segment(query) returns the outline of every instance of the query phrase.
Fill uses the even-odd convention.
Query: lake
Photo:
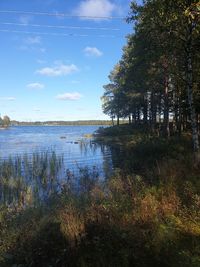
[[[85,138],[84,135],[93,133],[101,126],[17,126],[4,130],[0,130],[0,159],[10,158],[10,156],[14,157],[17,155],[31,154],[40,152],[53,151],[58,155],[63,155],[65,166],[66,168],[76,172],[77,167],[84,167],[86,166],[91,167],[96,166],[102,175],[107,161],[110,166],[111,156],[110,151],[104,147],[104,149],[97,145],[89,138]]]
[[[113,169],[112,162],[111,150],[104,145],[100,145],[94,142],[93,138],[87,138],[84,136],[94,133],[100,126],[16,126],[0,131],[0,202],[5,204],[20,203],[34,203],[34,201],[48,199],[51,194],[60,190],[68,182],[73,179],[73,186],[79,189],[79,185],[86,187],[88,182],[96,179],[103,180],[111,174]]]

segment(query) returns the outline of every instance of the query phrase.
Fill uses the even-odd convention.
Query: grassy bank
[[[192,143],[191,136],[186,133],[181,136],[174,136],[168,139],[149,134],[148,128],[140,126],[136,127],[132,125],[123,125],[107,128],[100,128],[97,137],[97,142],[100,144],[109,146],[112,152],[114,163],[116,158],[119,158],[115,167],[119,167],[124,172],[130,174],[138,174],[150,182],[151,180],[154,185],[157,179],[159,181],[165,176],[169,177],[174,175],[174,171],[179,179],[186,178],[190,173],[197,172],[198,175],[199,168],[195,169],[192,150]],[[169,173],[163,174],[164,171]]]
[[[63,267],[68,266],[124,266],[149,267],[153,266],[172,267],[185,266],[200,267],[200,173],[198,167],[193,165],[192,154],[190,148],[190,137],[186,135],[179,140],[175,137],[167,141],[161,138],[153,137],[127,126],[105,129],[98,141],[103,142],[111,146],[123,146],[129,155],[123,162],[129,161],[124,169],[115,173],[112,177],[102,182],[85,175],[80,179],[80,193],[75,192],[70,180],[63,185],[59,194],[52,195],[47,204],[28,208],[21,207],[17,208],[2,206],[0,214],[0,267],[17,266],[38,266],[42,267],[53,266]]]

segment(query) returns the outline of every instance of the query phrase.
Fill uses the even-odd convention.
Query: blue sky
[[[14,13],[0,12],[0,36],[1,40],[0,61],[1,76],[0,95],[0,114],[9,116],[13,119],[26,121],[65,120],[108,119],[102,112],[100,98],[103,93],[103,85],[108,83],[108,76],[110,71],[119,60],[122,53],[122,48],[126,42],[125,36],[131,32],[132,25],[127,25],[122,19],[106,19],[101,17],[125,17],[129,9],[130,0],[57,0],[36,0],[32,1],[22,0],[0,0],[0,11],[20,11]],[[72,15],[72,17],[65,17],[58,15],[62,13]],[[47,14],[37,15],[38,11]],[[19,13],[23,11],[29,11],[32,13]],[[50,16],[55,13],[59,16]]]

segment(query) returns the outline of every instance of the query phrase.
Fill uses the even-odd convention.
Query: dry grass
[[[81,184],[81,191],[77,193],[73,191],[73,185],[70,181],[64,185],[59,195],[54,195],[47,205],[41,205],[40,207],[14,210],[2,207],[0,213],[0,267],[18,266],[45,267],[51,266],[56,267],[76,266],[91,267],[130,267],[200,267],[200,175],[199,169],[193,167],[191,154],[184,155],[182,145],[174,143],[169,146],[176,146],[176,149],[171,149],[166,158],[159,156],[170,149],[161,141],[161,149],[155,141],[145,141],[140,147],[134,144],[139,160],[141,151],[146,152],[143,161],[146,165],[146,157],[153,147],[153,151],[160,151],[159,155],[152,155],[146,166],[154,159],[154,163],[151,169],[146,169],[145,176],[138,174],[130,174],[119,172],[103,182],[87,177],[87,171],[83,172],[83,178]]]

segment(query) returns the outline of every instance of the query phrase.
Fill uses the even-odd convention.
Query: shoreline
[[[50,125],[52,124],[44,125],[37,125],[31,124],[33,125],[11,125],[11,127],[58,127],[65,126],[63,127],[68,126],[108,126],[110,125],[96,124],[73,124],[75,125],[71,124],[62,125],[64,124],[56,125]]]

